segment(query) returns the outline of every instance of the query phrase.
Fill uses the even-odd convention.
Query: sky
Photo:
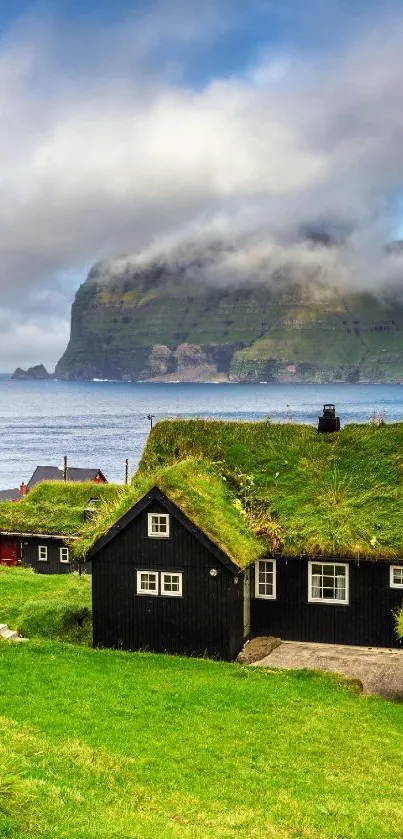
[[[400,269],[393,260],[384,266],[383,243],[403,233],[403,40],[403,6],[400,0],[255,0],[206,0],[198,4],[182,0],[65,0],[35,3],[24,0],[2,0],[0,7],[0,294],[0,370],[5,372],[43,362],[51,372],[68,342],[71,302],[93,263],[100,260],[145,259],[156,252],[168,253],[184,243],[222,237],[228,243],[243,242],[231,251],[231,271],[253,274],[269,261],[271,265],[309,263],[314,257],[294,241],[301,228],[318,227],[347,237],[348,244],[340,257],[325,255],[324,273],[333,281],[377,290],[390,273],[394,283],[400,282]],[[228,267],[225,261],[209,282],[222,281]]]

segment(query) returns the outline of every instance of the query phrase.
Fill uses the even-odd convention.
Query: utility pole
[[[129,462],[128,458],[126,458],[125,463],[125,485],[129,484],[128,483],[129,475]]]
[[[67,482],[67,456],[64,456],[63,461],[63,481]]]
[[[148,413],[147,418],[150,422],[150,431],[152,430],[153,426],[153,420],[155,417],[155,415],[149,414]]]

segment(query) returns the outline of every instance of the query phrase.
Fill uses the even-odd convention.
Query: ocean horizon
[[[403,421],[403,386],[396,384],[331,384],[325,385],[289,384],[285,385],[225,383],[138,383],[107,381],[70,382],[53,379],[42,381],[12,379],[10,374],[0,374],[1,415],[0,420],[1,442],[0,475],[0,489],[15,487],[28,480],[37,465],[61,465],[65,454],[71,466],[101,468],[109,481],[123,482],[127,457],[131,476],[136,470],[150,429],[149,415],[153,415],[153,422],[168,418],[208,418],[225,420],[289,422],[316,424],[325,402],[335,403],[342,426],[352,422],[367,423],[374,413],[390,422]]]

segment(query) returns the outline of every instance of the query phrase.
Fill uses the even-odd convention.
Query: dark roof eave
[[[14,536],[23,538],[30,537],[35,538],[50,539],[75,540],[79,537],[75,535],[74,536],[63,534],[50,534],[31,532],[12,531],[8,531],[0,530],[0,536]]]

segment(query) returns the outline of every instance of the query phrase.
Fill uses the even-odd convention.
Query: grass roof
[[[123,486],[110,484],[95,484],[91,482],[82,483],[55,481],[41,483],[36,486],[19,502],[8,502],[0,503],[0,531],[5,532],[50,534],[69,537],[76,536],[84,525],[84,511],[90,497],[99,497],[99,507],[101,512],[105,504],[115,501],[127,493],[127,488]]]
[[[176,420],[158,422],[149,437],[139,468],[140,474],[152,473],[191,455],[213,462],[244,507],[248,510],[249,523],[257,533],[272,534],[272,548],[288,556],[297,556],[302,554],[374,559],[403,558],[403,423],[376,426],[350,424],[336,434],[320,434],[311,426],[288,424],[229,422],[202,420]]]
[[[116,504],[110,504],[104,507],[103,513],[87,524],[80,538],[74,545],[75,556],[86,554],[98,538],[106,532],[156,484],[183,512],[211,538],[238,567],[245,567],[263,555],[267,549],[265,542],[254,535],[249,526],[243,508],[229,484],[223,478],[215,464],[198,459],[190,458],[181,461],[165,469],[160,469],[147,474],[138,474],[134,477],[129,493]]]

